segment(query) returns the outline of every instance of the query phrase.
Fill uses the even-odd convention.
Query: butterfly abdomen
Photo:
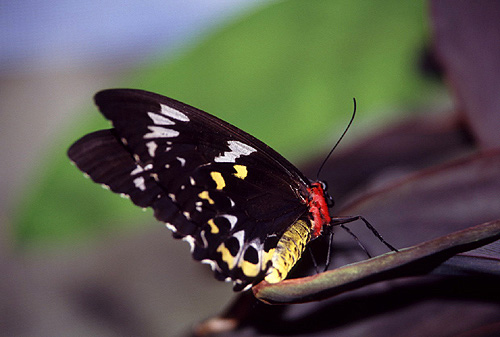
[[[313,228],[312,223],[303,219],[299,219],[288,228],[279,241],[275,249],[273,249],[272,264],[267,273],[265,280],[270,283],[276,283],[281,281],[287,277],[288,273],[295,264],[300,258],[306,246],[311,239]]]

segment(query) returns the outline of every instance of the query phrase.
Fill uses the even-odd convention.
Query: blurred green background
[[[372,132],[402,111],[411,111],[435,101],[442,93],[438,83],[425,79],[418,65],[423,52],[429,42],[425,3],[421,1],[308,1],[293,0],[263,4],[218,25],[210,31],[172,51],[152,55],[147,61],[127,72],[109,86],[138,88],[161,93],[202,109],[236,125],[267,143],[297,165],[316,155],[327,152],[346,126],[353,109],[352,96],[358,101],[358,116],[347,138],[346,143],[365,133]],[[66,151],[72,142],[90,131],[109,127],[89,98],[70,125],[58,131],[56,139],[44,153],[39,163],[31,169],[29,183],[14,206],[13,235],[17,247],[53,246],[84,241],[101,234],[138,227],[138,223],[151,221],[152,212],[142,212],[129,202],[90,182],[67,160]]]

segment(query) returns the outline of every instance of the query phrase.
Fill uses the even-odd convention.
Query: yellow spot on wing
[[[226,185],[221,173],[219,172],[214,171],[210,173],[210,174],[212,178],[215,182],[217,184],[216,189],[218,190],[222,190]]]
[[[217,248],[217,252],[220,252],[222,255],[222,260],[227,263],[229,269],[233,269],[236,263],[236,258],[232,256],[228,248],[227,249],[224,243],[223,243]]]
[[[208,223],[211,229],[211,233],[214,234],[215,234],[219,233],[219,229],[215,224],[213,220],[214,219],[209,219],[207,223]]]
[[[259,264],[254,264],[243,259],[240,261],[239,266],[242,270],[245,275],[249,277],[254,277],[258,275],[260,271],[260,269]]]
[[[210,203],[208,204],[214,204],[214,203],[213,199],[210,198],[209,193],[208,191],[204,191],[198,194],[198,196],[202,199],[206,200]]]
[[[245,179],[247,177],[248,171],[246,166],[242,165],[235,165],[233,166],[236,171],[237,172],[233,174],[234,176],[241,179]]]

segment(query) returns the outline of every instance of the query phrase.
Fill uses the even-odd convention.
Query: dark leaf
[[[500,133],[498,129],[500,125],[500,42],[500,2],[496,1],[439,0],[431,2],[432,25],[434,32],[434,46],[456,99],[457,106],[464,114],[465,118],[480,146],[487,149],[495,147],[500,145]]]
[[[405,247],[418,244],[422,242],[482,223],[495,220],[500,218],[500,151],[496,150],[473,155],[462,158],[385,183],[380,183],[363,197],[341,207],[341,214],[361,214],[371,221],[388,241],[396,247]],[[376,255],[384,252],[384,247],[374,241],[372,233],[359,233],[360,237]],[[346,239],[352,241],[350,237]]]

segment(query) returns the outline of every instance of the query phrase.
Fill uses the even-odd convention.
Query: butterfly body
[[[294,166],[267,145],[245,132],[203,111],[166,97],[145,91],[128,89],[113,89],[100,92],[94,98],[103,115],[112,122],[114,128],[94,132],[83,137],[70,147],[67,154],[73,162],[96,182],[104,185],[114,192],[128,197],[138,206],[152,208],[157,219],[165,223],[175,237],[188,242],[194,259],[210,265],[214,271],[216,278],[233,282],[235,290],[242,290],[263,279],[272,283],[282,281],[300,257],[308,242],[321,234],[323,228],[331,223],[328,207],[329,196],[323,183],[310,181]]]

